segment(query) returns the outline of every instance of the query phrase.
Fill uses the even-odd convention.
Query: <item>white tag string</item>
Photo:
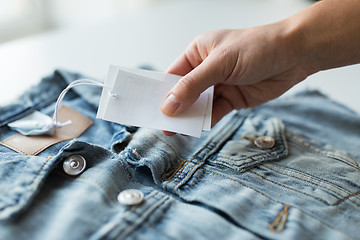
[[[61,105],[61,103],[66,94],[71,88],[79,86],[92,86],[109,88],[110,90],[110,87],[106,86],[102,83],[89,79],[80,79],[74,81],[67,86],[60,94],[56,102],[53,117],[53,127],[59,128],[68,125],[72,123],[71,120],[65,121],[67,122],[62,122],[62,123],[58,121],[58,111]],[[109,92],[110,96],[117,98],[119,94],[110,93]]]

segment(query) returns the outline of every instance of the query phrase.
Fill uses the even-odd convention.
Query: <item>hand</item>
[[[358,45],[360,38],[360,2],[356,0],[345,0],[340,2],[336,0],[327,0],[318,2],[307,9],[285,20],[272,24],[253,28],[236,30],[222,30],[205,33],[197,37],[180,57],[169,67],[168,72],[184,76],[170,91],[163,101],[161,109],[164,114],[174,116],[185,110],[196,101],[200,94],[210,86],[215,85],[212,120],[212,126],[233,109],[246,108],[260,104],[279,96],[296,84],[317,71],[353,64],[360,62],[360,49]],[[163,132],[167,135],[174,134],[169,132]]]
[[[281,24],[274,24],[250,29],[238,30],[223,30],[204,33],[196,38],[186,50],[169,68],[167,72],[184,76],[179,81],[167,95],[161,107],[164,114],[174,116],[185,110],[194,103],[202,92],[212,85],[215,85],[212,120],[213,127],[221,118],[234,109],[245,108],[257,105],[279,96],[297,83],[306,78],[308,74],[297,61],[294,51],[294,45],[290,47]],[[167,136],[172,133],[163,131]]]

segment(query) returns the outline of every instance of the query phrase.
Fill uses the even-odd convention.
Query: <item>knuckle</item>
[[[195,92],[196,94],[196,90],[199,89],[198,83],[196,81],[191,74],[189,74],[181,78],[177,84],[177,88],[184,94],[181,95],[185,98],[191,97]]]

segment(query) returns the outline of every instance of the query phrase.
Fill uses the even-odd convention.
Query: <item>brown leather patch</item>
[[[79,136],[87,129],[92,125],[92,121],[79,113],[66,106],[62,106],[58,113],[58,118],[60,122],[64,122],[71,119],[72,123],[71,124],[55,129],[55,134],[52,136],[25,136],[21,134],[16,134],[0,142],[0,144],[9,148],[19,153],[27,155],[36,155],[44,150],[49,147],[57,143],[67,140],[75,138]]]

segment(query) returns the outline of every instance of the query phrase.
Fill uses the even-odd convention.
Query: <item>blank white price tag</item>
[[[127,125],[157,129],[175,132],[192,136],[200,137],[203,130],[208,132],[211,127],[211,116],[213,96],[213,87],[207,89],[191,107],[184,112],[174,117],[169,117],[163,114],[160,110],[160,106],[163,99],[166,95],[182,76],[159,72],[137,69],[130,69],[110,66],[104,85],[100,101],[97,117],[105,120]]]

